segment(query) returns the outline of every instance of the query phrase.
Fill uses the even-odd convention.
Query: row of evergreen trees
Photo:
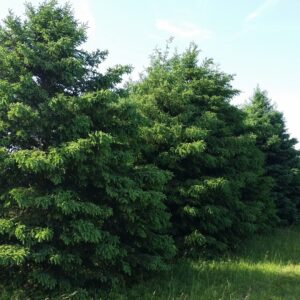
[[[251,101],[242,109],[233,106],[229,101],[239,93],[232,86],[233,77],[220,71],[209,58],[198,62],[199,52],[194,44],[182,54],[169,55],[165,52],[156,51],[147,70],[139,81],[121,89],[122,75],[131,71],[127,65],[109,69],[104,74],[99,72],[99,64],[106,58],[107,52],[96,51],[91,53],[79,48],[86,40],[86,28],[75,20],[70,6],[60,6],[54,1],[47,1],[36,8],[26,4],[26,18],[23,20],[11,14],[4,20],[0,30],[0,279],[13,281],[17,287],[71,290],[75,287],[96,287],[109,286],[156,271],[166,269],[172,257],[186,255],[211,255],[238,247],[242,240],[280,224],[291,224],[297,221],[300,209],[300,166],[299,153],[295,148],[296,140],[291,138],[287,132],[283,115],[273,107],[265,92],[257,89]]]

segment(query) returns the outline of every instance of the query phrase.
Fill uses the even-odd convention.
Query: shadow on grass
[[[211,300],[216,299],[251,299],[255,300],[262,299],[300,299],[300,269],[297,274],[292,269],[282,270],[277,264],[254,264],[246,261],[238,262],[228,262],[208,262],[198,263],[188,262],[182,263],[173,268],[172,271],[157,279],[138,286],[131,290],[125,295],[119,297],[115,296],[115,299],[197,299],[207,299]]]
[[[276,300],[300,300],[300,227],[297,228],[281,229],[268,236],[259,236],[245,244],[244,248],[237,254],[214,261],[192,261],[184,260],[174,265],[171,271],[155,278],[155,279],[140,284],[129,290],[117,295],[113,295],[111,299],[165,299],[163,300],[172,299],[206,299],[210,300],[219,299],[227,300],[231,299]]]
[[[246,243],[244,247],[241,249],[236,257],[239,258],[243,257],[249,261],[254,262],[272,262],[282,264],[300,264],[300,226],[295,227],[286,228],[275,230],[272,234],[266,235],[258,236]],[[300,300],[300,294],[299,297]]]

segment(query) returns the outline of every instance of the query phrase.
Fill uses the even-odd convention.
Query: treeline
[[[168,50],[155,52],[147,69],[139,81],[121,87],[122,76],[131,71],[129,66],[117,66],[101,74],[98,67],[108,54],[104,51],[86,52],[81,46],[86,40],[86,28],[75,20],[70,6],[59,6],[56,1],[47,1],[36,8],[26,4],[26,19],[21,19],[10,13],[0,28],[0,281],[10,283],[15,287],[29,290],[67,291],[96,289],[110,287],[147,276],[150,272],[164,270],[174,258],[184,256],[212,256],[236,248],[253,234],[268,231],[275,226],[288,225],[298,221],[300,209],[300,167],[299,152],[294,148],[297,141],[289,136],[283,115],[273,106],[266,93],[257,88],[250,102],[242,110],[229,102],[240,92],[232,87],[233,77],[219,70],[210,59],[199,60],[198,48],[193,44],[182,54],[169,55]]]

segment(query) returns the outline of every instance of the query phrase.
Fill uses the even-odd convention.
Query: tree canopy
[[[263,155],[255,146],[255,139],[251,134],[247,134],[247,129],[244,123],[244,113],[230,103],[231,99],[239,92],[232,87],[233,77],[220,71],[209,58],[198,63],[199,51],[193,43],[186,52],[169,57],[167,52],[158,51],[154,56],[145,76],[134,88],[133,96],[140,110],[149,120],[148,125],[143,127],[141,133],[148,147],[144,152],[145,161],[153,161],[161,168],[172,172],[174,176],[167,187],[168,203],[172,216],[174,235],[183,248],[198,252],[204,249],[214,249],[222,251],[229,247],[236,247],[238,240],[272,224],[275,210],[269,197],[269,182],[263,175]]]
[[[276,110],[266,92],[257,87],[249,104],[244,108],[247,115],[247,124],[252,132],[256,135],[256,145],[265,155],[266,159],[265,164],[266,175],[271,177],[273,181],[272,195],[277,207],[278,214],[283,224],[288,224],[295,223],[299,217],[299,204],[300,202],[299,185],[294,183],[298,180],[299,174],[299,152],[295,147],[297,140],[291,137],[287,131],[283,114]]]
[[[26,291],[29,298],[39,290],[43,295],[53,295],[58,291],[68,292],[81,291],[82,299],[92,299],[94,289],[106,289],[147,277],[153,272],[167,269],[173,259],[185,256],[211,256],[235,249],[254,234],[271,229],[277,224],[292,224],[299,220],[300,204],[300,168],[299,151],[295,149],[297,141],[288,134],[283,115],[275,109],[266,93],[257,88],[250,103],[242,110],[230,102],[240,92],[233,87],[233,76],[221,71],[211,59],[202,59],[197,46],[193,44],[184,52],[171,55],[168,45],[166,51],[156,50],[148,68],[137,82],[123,85],[123,76],[131,71],[131,67],[118,65],[101,72],[99,67],[108,55],[107,51],[86,51],[83,46],[87,38],[86,27],[76,20],[69,5],[59,5],[57,1],[49,0],[35,7],[27,3],[25,18],[20,18],[11,13],[4,19],[0,28],[0,281]]]
[[[2,276],[13,278],[32,287],[39,286],[49,289],[55,289],[59,287],[112,285],[124,278],[135,274],[134,270],[160,270],[166,267],[166,261],[175,254],[172,238],[167,235],[169,216],[165,209],[162,188],[171,175],[149,164],[140,165],[135,158],[139,156],[138,127],[141,119],[132,104],[124,98],[126,91],[116,86],[121,82],[123,74],[130,70],[126,65],[110,69],[104,74],[99,73],[98,66],[106,56],[106,51],[87,52],[79,47],[86,39],[86,28],[76,21],[69,6],[60,6],[54,1],[48,1],[35,8],[31,4],[26,4],[26,19],[22,20],[10,13],[0,29],[0,178],[1,185],[0,220],[0,260]]]

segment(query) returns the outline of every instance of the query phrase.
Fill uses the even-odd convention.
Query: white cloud
[[[207,39],[211,38],[212,34],[212,32],[211,31],[207,29],[201,28],[191,23],[183,23],[179,25],[174,24],[171,22],[167,20],[163,19],[158,19],[155,24],[157,29],[168,33],[177,37],[184,38],[190,38]]]
[[[245,19],[246,22],[249,22],[255,19],[259,16],[267,9],[272,5],[277,3],[280,0],[265,0],[259,7],[249,14],[247,16]]]

